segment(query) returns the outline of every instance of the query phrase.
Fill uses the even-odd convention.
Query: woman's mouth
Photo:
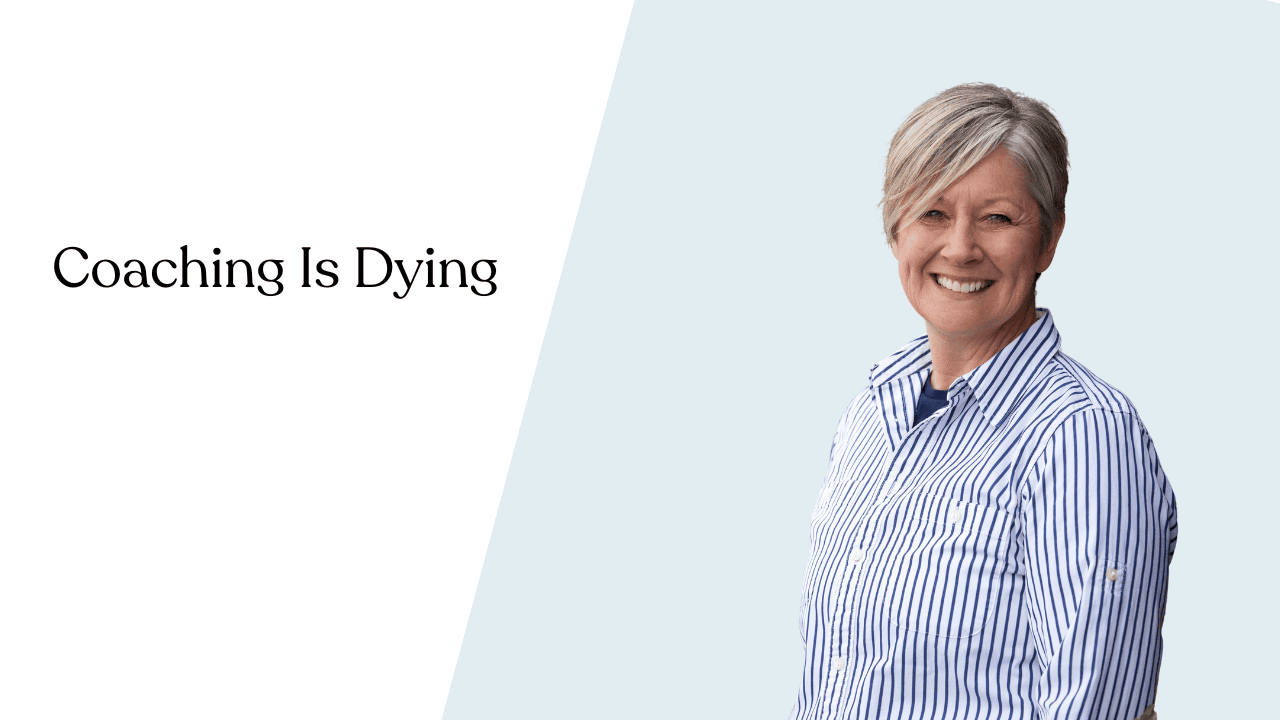
[[[964,294],[979,292],[991,286],[995,282],[992,280],[982,280],[968,281],[964,282],[952,279],[939,274],[931,274],[937,284],[951,291]]]

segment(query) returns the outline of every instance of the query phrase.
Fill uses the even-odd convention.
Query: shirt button
[[[849,558],[850,562],[856,563],[862,560],[864,556],[864,551],[860,548],[856,548],[850,553]]]
[[[1115,568],[1109,568],[1106,573],[1106,578],[1110,581],[1116,581],[1119,576],[1119,571]]]
[[[845,665],[845,661],[843,657],[837,657],[834,662],[834,667],[836,671],[840,671],[844,669]]]
[[[824,502],[830,499],[832,492],[831,488],[827,487],[822,494],[822,498]]]
[[[951,524],[955,524],[959,522],[962,516],[962,512],[960,507],[956,505],[952,510],[950,514],[950,520]]]

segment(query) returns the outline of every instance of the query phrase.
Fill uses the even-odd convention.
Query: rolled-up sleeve
[[[1049,438],[1023,484],[1017,545],[1019,570],[1025,574],[1024,596],[1038,660],[1035,699],[1041,719],[1133,720],[1154,700],[1162,652],[1161,627],[1167,590],[1168,568],[1177,535],[1176,504],[1149,436],[1135,413],[1094,408],[1069,416]]]

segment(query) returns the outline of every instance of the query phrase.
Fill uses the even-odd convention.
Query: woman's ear
[[[1048,245],[1040,255],[1039,259],[1036,266],[1037,273],[1042,273],[1048,269],[1055,255],[1058,242],[1065,226],[1065,212],[1061,212],[1055,222],[1050,241]]]

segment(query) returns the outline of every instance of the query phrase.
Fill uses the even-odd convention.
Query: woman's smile
[[[934,272],[932,276],[936,284],[951,291],[961,294],[968,294],[980,292],[991,286],[995,280],[966,280],[954,278],[943,275]]]

